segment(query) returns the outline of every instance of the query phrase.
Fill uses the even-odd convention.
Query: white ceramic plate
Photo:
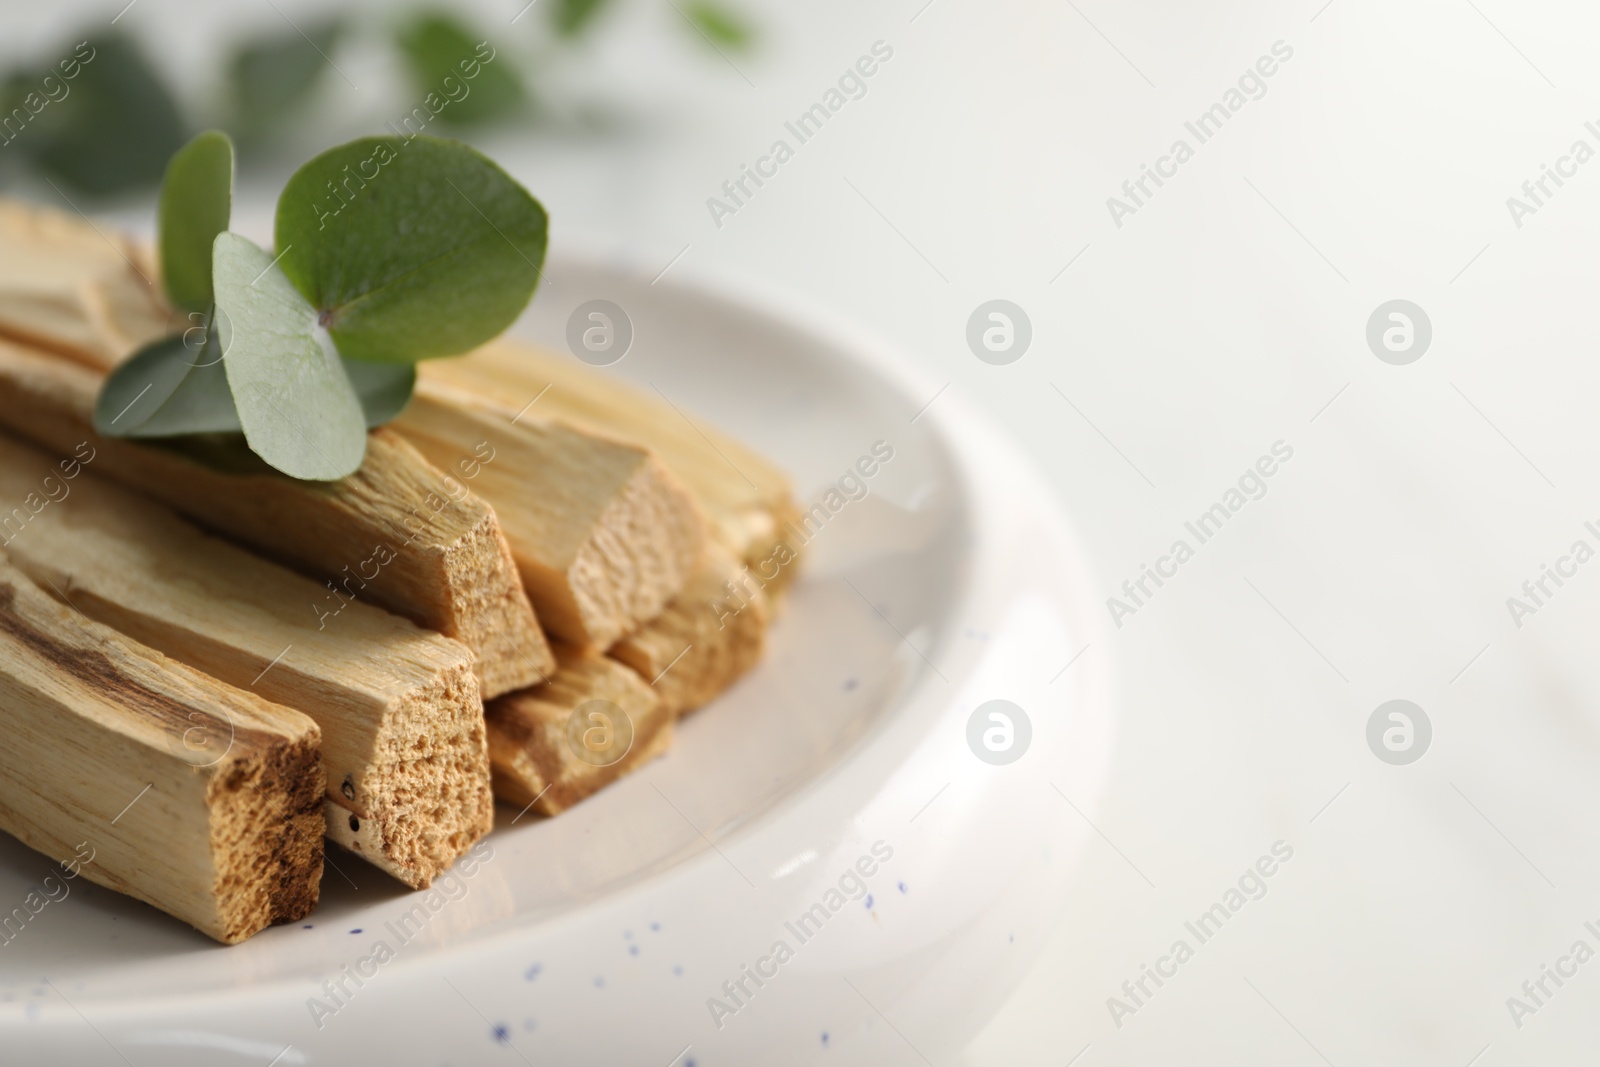
[[[1109,761],[1110,703],[1091,602],[1067,531],[1022,461],[964,413],[957,397],[900,369],[875,345],[791,304],[722,282],[680,282],[681,268],[656,284],[626,264],[555,260],[520,332],[564,351],[568,315],[587,299],[608,298],[627,310],[636,334],[627,357],[605,371],[660,391],[683,411],[734,432],[786,465],[809,506],[880,443],[894,454],[818,531],[763,665],[717,702],[684,723],[672,753],[557,819],[542,822],[501,807],[485,860],[428,894],[414,894],[336,849],[312,918],[225,949],[151,908],[78,880],[0,947],[0,1062],[165,1065],[624,1063],[654,1065],[920,1061],[961,1047],[997,1006],[1049,932]],[[983,763],[968,746],[968,719],[981,703],[1004,698],[1025,709],[1033,734],[1025,756],[1006,766]],[[53,870],[52,861],[0,837],[0,919]]]

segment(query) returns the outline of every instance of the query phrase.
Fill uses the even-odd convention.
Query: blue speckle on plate
[[[908,892],[906,884],[902,881],[897,883],[897,887],[900,893],[904,894]]]
[[[363,933],[363,928],[355,928],[348,931],[353,935],[357,935]]]
[[[314,924],[304,924],[302,928],[308,930],[314,928]]]
[[[542,970],[542,964],[535,963],[526,970],[524,976],[525,980],[532,982],[538,977]]]
[[[596,988],[604,988],[605,980],[601,975],[594,978],[594,984]]]
[[[638,945],[634,944],[628,946],[628,953],[633,956],[638,956],[640,951]]]
[[[625,940],[631,940],[633,936],[632,930],[624,930],[622,935]]]
[[[530,1017],[525,1020],[523,1026],[524,1030],[530,1032],[534,1031],[536,1028],[536,1020]]]
[[[873,907],[874,897],[870,894],[865,897],[864,906],[869,910]]]
[[[502,1024],[496,1024],[493,1028],[493,1036],[498,1043],[505,1044],[509,1043],[510,1039],[510,1033],[509,1028]]]
[[[825,1048],[829,1042],[829,1036],[828,1032],[821,1032],[821,1043]]]
[[[653,932],[659,932],[661,928],[659,922],[652,922],[650,925],[650,930]]]
[[[673,975],[681,977],[683,973],[683,969],[681,965],[674,965],[673,970]]]
[[[846,680],[843,686],[844,691],[848,692],[855,690],[859,684],[858,679],[852,678]]]

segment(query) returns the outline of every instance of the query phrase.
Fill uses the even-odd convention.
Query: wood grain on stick
[[[460,358],[428,361],[419,368],[423,382],[457,391],[467,400],[511,418],[520,415],[537,398],[540,415],[650,448],[699,501],[715,536],[752,567],[770,559],[780,544],[791,541],[784,529],[800,515],[790,479],[782,470],[730,435],[692,417],[664,395],[653,396],[588,367],[512,338],[502,338]],[[0,200],[0,334],[68,355],[104,372],[119,363],[140,345],[186,326],[170,311],[157,287],[153,257],[143,245],[114,233],[102,233],[78,217]],[[799,569],[788,564],[768,588],[780,595]],[[788,548],[797,563],[801,546],[790,542]]]
[[[322,800],[325,782],[318,754],[319,728],[307,717],[199,673],[90,620],[43,592],[0,555],[0,780],[0,828],[53,859],[93,853],[80,872],[92,881],[148,902],[224,943],[237,943],[273,923],[302,919],[316,904],[322,864]]]
[[[800,515],[790,479],[782,470],[735,438],[691,416],[663,394],[652,396],[606,374],[515,339],[504,337],[460,358],[428,361],[419,368],[423,383],[455,389],[477,404],[514,418],[537,398],[539,414],[651,448],[700,503],[715,535],[746,563],[757,567],[788,539],[784,527]],[[79,217],[0,200],[0,334],[64,354],[104,371],[123,361],[140,345],[190,324],[178,320],[160,294],[152,256],[145,247],[114,232],[101,232]],[[768,592],[781,593],[799,569],[786,565]],[[801,545],[788,545],[797,558]]]
[[[495,793],[500,800],[547,815],[558,814],[669,749],[674,720],[648,684],[627,667],[607,657],[558,647],[559,668],[551,683],[494,700],[486,708]]]
[[[501,338],[460,358],[430,361],[419,368],[422,382],[511,417],[536,400],[529,412],[651,448],[700,503],[717,538],[752,566],[770,558],[787,536],[785,525],[800,516],[791,481],[785,472],[737,439],[688,414],[663,394],[650,395],[615,377],[513,338]],[[799,568],[787,566],[771,589],[782,590]],[[796,557],[801,546],[789,545]]]
[[[102,368],[114,365],[144,343],[189,324],[178,321],[165,301],[152,258],[144,246],[113,231],[97,229],[79,216],[0,199],[0,332]]]
[[[275,472],[235,442],[195,438],[176,444],[151,444],[97,437],[90,428],[100,377],[92,371],[45,353],[0,341],[0,426],[63,455],[87,439],[98,453],[94,469],[159,500],[197,522],[326,583],[329,609],[350,597],[367,600],[464,643],[477,655],[475,667],[485,695],[491,696],[541,682],[553,668],[554,659],[535,618],[493,510],[453,476],[446,476],[391,430],[370,434],[366,460],[358,473],[334,483],[299,482]]]
[[[709,546],[693,578],[678,597],[657,617],[613,646],[608,653],[649,682],[668,711],[675,716],[697,709],[721,694],[762,658],[770,610],[761,587],[749,577],[746,566],[718,544]]]
[[[415,889],[425,887],[492,827],[493,811],[481,697],[468,648],[357,599],[326,609],[327,588],[197,529],[161,505],[80,469],[70,479],[51,457],[0,433],[0,509],[13,501],[31,513],[14,530],[0,511],[0,540],[15,566],[95,620],[229,684],[305,713],[321,727],[328,836]],[[28,505],[30,493],[40,501],[35,514]]]
[[[439,463],[487,441],[494,459],[482,465],[471,486],[496,511],[541,623],[556,637],[580,647],[603,648],[656,614],[684,587],[706,542],[703,521],[694,500],[654,455],[642,447],[528,415],[516,420],[459,403],[452,398],[422,390],[393,425],[428,458]]]

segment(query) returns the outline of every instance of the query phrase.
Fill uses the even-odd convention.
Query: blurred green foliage
[[[445,8],[413,9],[398,19],[386,12],[371,19],[355,11],[237,41],[218,71],[222,90],[183,106],[140,44],[126,34],[94,32],[82,45],[64,47],[55,67],[28,65],[0,74],[0,165],[8,174],[27,169],[74,192],[107,197],[157,185],[171,156],[198,127],[213,126],[235,135],[244,151],[262,152],[308,118],[315,119],[329,84],[343,79],[334,57],[349,41],[362,40],[393,48],[409,81],[411,97],[396,104],[401,108],[437,96],[428,107],[440,123],[461,130],[537,116],[538,78],[549,77],[548,45],[565,46],[588,34],[616,0],[543,0],[544,28],[533,18],[490,36]],[[755,37],[747,21],[715,0],[695,0],[679,8],[697,32],[720,48],[747,49]]]
[[[564,37],[573,37],[583,32],[603,7],[606,0],[555,0],[552,13],[552,21],[557,32]]]
[[[749,25],[732,13],[716,4],[702,1],[688,4],[685,12],[690,21],[716,45],[742,49],[749,44],[753,34]]]
[[[322,80],[332,74],[327,56],[334,51],[344,28],[339,20],[329,20],[306,27],[304,34],[292,28],[286,32],[245,41],[234,50],[225,67],[231,112],[230,133],[245,143],[273,134],[310,99]]]
[[[7,81],[5,111],[14,125],[22,115],[30,116],[24,125],[5,127],[15,138],[7,144],[45,176],[85,193],[104,196],[132,186],[152,185],[159,181],[171,156],[187,139],[188,127],[177,102],[136,43],[122,34],[91,37],[69,54],[78,60],[77,74],[69,79],[59,65],[16,72]]]
[[[463,126],[501,119],[517,113],[527,99],[524,84],[510,57],[490,46],[486,55],[494,57],[487,63],[479,44],[485,42],[452,16],[426,12],[402,27],[396,39],[418,94],[437,93],[450,103],[437,114],[440,121],[449,125]]]

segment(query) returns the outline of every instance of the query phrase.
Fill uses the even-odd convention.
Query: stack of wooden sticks
[[[721,693],[761,657],[771,611],[799,560],[784,531],[798,512],[787,476],[737,441],[593,370],[505,339],[459,359],[424,364],[414,400],[398,420],[371,433],[363,469],[338,483],[298,483],[267,468],[230,439],[151,442],[97,436],[91,418],[103,376],[145,342],[185,327],[163,303],[149,250],[74,217],[0,202],[0,732],[0,828],[57,859],[87,841],[95,850],[86,877],[150,903],[228,944],[310,912],[317,899],[324,835],[415,889],[425,887],[493,827],[494,799],[553,816],[665,750],[677,718]],[[754,578],[749,565],[779,558],[777,578]]]

